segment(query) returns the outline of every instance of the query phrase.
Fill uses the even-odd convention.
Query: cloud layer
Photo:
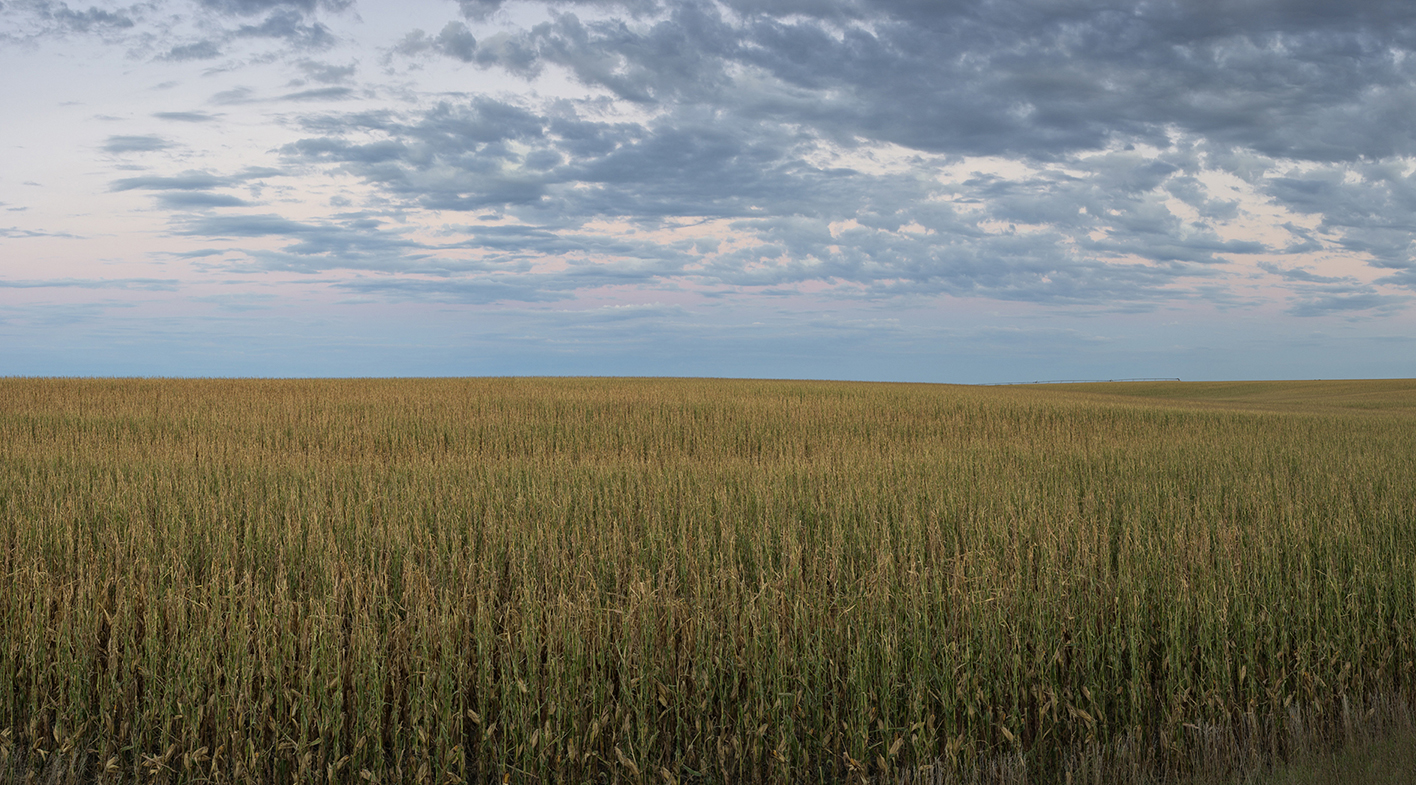
[[[332,298],[463,307],[588,309],[668,302],[664,325],[721,302],[780,316],[804,309],[925,309],[956,301],[1015,305],[1034,315],[1249,313],[1299,323],[1408,324],[1416,274],[1412,245],[1416,195],[1416,8],[1401,2],[1301,5],[1270,0],[1226,4],[1058,0],[919,3],[912,0],[525,2],[471,0],[406,15],[393,5],[318,0],[199,0],[74,8],[48,0],[16,0],[3,6],[0,45],[40,58],[72,46],[103,46],[147,74],[172,73],[128,119],[116,114],[88,146],[111,169],[93,193],[125,201],[201,280],[288,275],[320,280]],[[11,243],[75,230],[18,223],[3,236]],[[4,202],[21,204],[24,193],[5,183]]]

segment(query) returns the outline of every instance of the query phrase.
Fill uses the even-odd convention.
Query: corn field
[[[0,380],[0,780],[48,782],[648,783],[945,782],[1177,782],[1204,767],[1256,765],[1416,697],[1416,382],[1135,384],[989,388],[814,382],[570,379],[374,380]]]

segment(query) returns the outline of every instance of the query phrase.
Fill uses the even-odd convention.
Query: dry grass
[[[79,781],[450,782],[1155,781],[1261,765],[1416,697],[1416,385],[1406,382],[1215,385],[1155,384],[1028,388],[685,380],[121,381],[0,379],[0,775]]]
[[[1388,722],[1376,723],[1372,726],[1353,728],[1349,738],[1329,739],[1329,744],[1313,749],[1298,751],[1288,761],[1278,761],[1274,768],[1260,767],[1225,780],[1222,785],[1409,785],[1416,780],[1416,729],[1409,711],[1387,717]],[[1338,746],[1335,751],[1324,747]]]

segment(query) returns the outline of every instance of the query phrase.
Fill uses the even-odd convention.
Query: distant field
[[[1140,782],[1229,775],[1403,716],[1416,694],[1416,381],[1152,383],[986,387],[761,381],[557,379],[244,381],[0,379],[0,781],[317,782]]]
[[[1339,381],[1139,383],[1131,384],[1079,384],[1059,386],[1069,392],[1092,393],[1112,400],[1137,399],[1172,402],[1176,404],[1245,410],[1263,410],[1287,413],[1335,413],[1345,411],[1384,411],[1407,416],[1416,416],[1416,380],[1343,380]]]

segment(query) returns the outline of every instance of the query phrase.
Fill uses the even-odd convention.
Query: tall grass
[[[776,382],[633,380],[205,381],[0,380],[0,775],[81,781],[650,782],[948,781],[961,777],[1049,781],[1165,781],[1196,770],[1280,758],[1312,734],[1338,733],[1374,706],[1416,699],[1416,384],[1233,388],[1168,384],[1042,389]]]

